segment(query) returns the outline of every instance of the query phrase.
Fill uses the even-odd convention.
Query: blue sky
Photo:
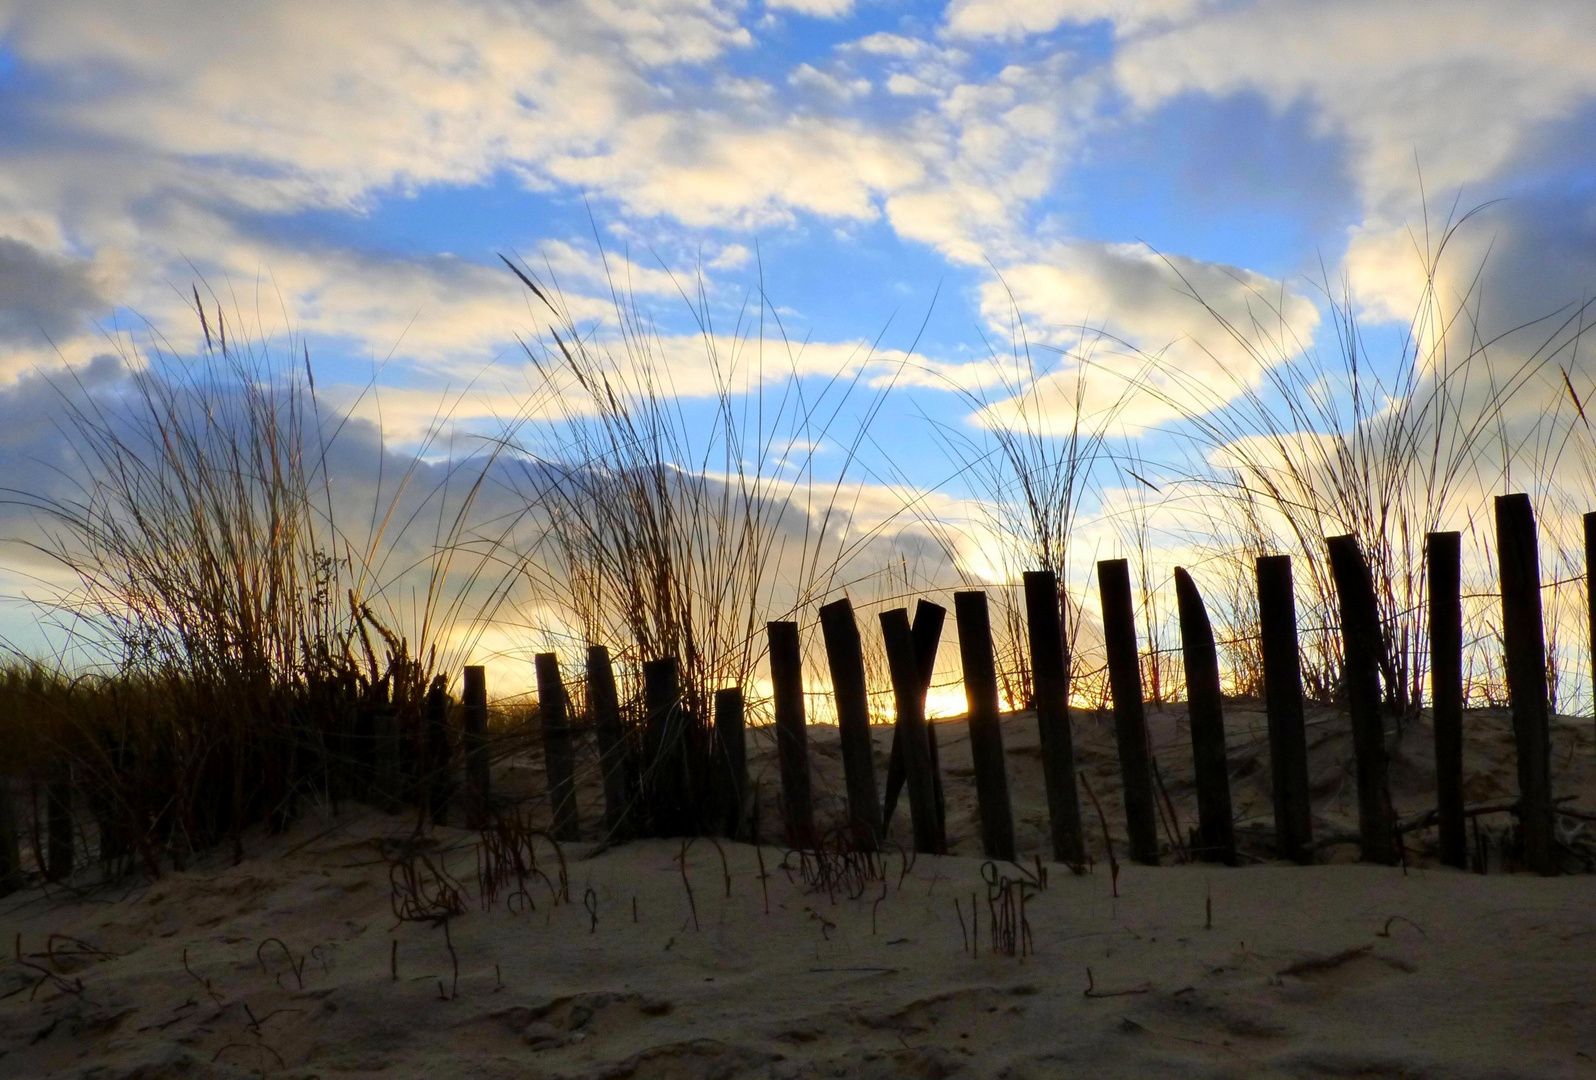
[[[437,395],[472,387],[458,419],[469,428],[513,410],[527,376],[516,341],[543,330],[498,254],[549,267],[601,337],[610,323],[598,251],[635,267],[639,301],[667,336],[692,330],[674,285],[702,273],[716,322],[728,327],[756,287],[824,367],[875,339],[939,374],[896,388],[877,422],[883,448],[874,476],[930,487],[951,469],[920,417],[976,433],[975,406],[948,381],[999,397],[985,350],[1006,348],[1015,313],[1033,342],[1068,349],[1088,323],[1217,386],[1250,363],[1187,292],[1236,319],[1267,295],[1306,342],[1326,342],[1322,283],[1350,287],[1365,325],[1390,336],[1407,324],[1424,278],[1413,244],[1429,216],[1501,198],[1459,242],[1441,288],[1462,290],[1489,253],[1486,325],[1507,326],[1590,294],[1596,278],[1596,173],[1589,150],[1596,116],[1596,10],[1582,0],[1411,0],[954,0],[949,4],[864,0],[243,0],[0,0],[0,394],[20,395],[30,375],[84,368],[108,350],[106,327],[152,324],[181,352],[199,343],[186,298],[198,280],[263,334],[303,334],[322,386],[349,399],[372,378],[391,390],[382,415],[399,443],[423,428]],[[1127,444],[1151,460],[1173,453],[1168,402],[1136,402]],[[1079,358],[1037,352],[1067,374]]]

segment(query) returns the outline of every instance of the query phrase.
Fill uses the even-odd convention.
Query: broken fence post
[[[782,790],[782,801],[786,822],[788,845],[797,848],[814,848],[818,842],[814,826],[806,719],[803,695],[801,655],[798,623],[788,621],[772,621],[767,624],[772,689]]]
[[[915,852],[922,854],[940,854],[944,847],[942,832],[938,823],[924,708],[923,680],[916,666],[915,644],[906,609],[899,608],[883,612],[879,616],[892,680],[896,707],[896,732],[901,751],[913,827]]]
[[[1186,569],[1176,567],[1174,574],[1187,686],[1188,718],[1192,745],[1199,817],[1197,854],[1206,860],[1235,864],[1236,852],[1221,687],[1216,645],[1210,622],[1200,594]]]

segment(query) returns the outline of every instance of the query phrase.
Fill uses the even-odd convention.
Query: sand
[[[1467,873],[1435,867],[1414,832],[1407,869],[1352,865],[1350,845],[1325,848],[1326,865],[1270,864],[1263,841],[1248,841],[1249,866],[1123,866],[1113,881],[1098,839],[1091,873],[1047,865],[1047,887],[1028,886],[1014,956],[996,949],[987,876],[1027,877],[1018,866],[985,868],[975,851],[973,788],[958,723],[942,726],[953,856],[908,859],[895,852],[828,888],[775,843],[716,846],[654,840],[593,852],[591,842],[567,848],[564,886],[552,848],[539,844],[539,877],[481,903],[475,834],[448,828],[411,844],[407,820],[369,812],[306,818],[284,837],[252,837],[247,858],[68,898],[29,891],[0,902],[0,933],[22,953],[0,969],[0,1076],[567,1077],[1596,1076],[1596,877]],[[1045,836],[1033,720],[1022,714],[1006,721],[1018,836],[1031,875]],[[1313,717],[1316,831],[1349,829],[1355,804],[1335,715]],[[441,866],[461,883],[464,911],[442,925],[396,919],[390,866]],[[1502,742],[1502,715],[1470,715],[1471,800],[1512,797],[1511,744]],[[1268,821],[1267,762],[1250,745],[1247,709],[1229,713],[1238,817]],[[1556,736],[1558,791],[1589,807],[1590,722],[1561,721]],[[1150,714],[1163,772],[1184,825],[1192,812],[1179,709]],[[1082,763],[1122,837],[1104,721],[1088,715],[1077,723]],[[1427,730],[1407,731],[1393,767],[1394,798],[1406,818],[1422,810]],[[816,730],[814,759],[823,815],[841,791],[832,734]],[[505,763],[497,778],[503,790],[536,789],[536,756]],[[1565,836],[1578,848],[1578,821],[1564,819]],[[775,775],[764,748],[755,769]]]

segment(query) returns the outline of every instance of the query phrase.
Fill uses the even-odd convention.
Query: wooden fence
[[[608,650],[593,645],[584,672],[603,782],[605,836],[712,834],[746,838],[752,828],[743,695],[735,686],[715,692],[713,724],[686,715],[675,658],[645,663],[642,723],[629,739]],[[946,611],[927,601],[879,614],[896,713],[883,799],[872,754],[862,637],[851,604],[843,598],[818,612],[835,702],[847,801],[845,836],[860,851],[880,847],[902,792],[907,791],[915,852],[946,853],[946,815],[935,727],[926,721],[925,705]],[[1518,813],[1526,865],[1541,875],[1559,870],[1550,769],[1548,685],[1535,524],[1528,496],[1513,493],[1494,500],[1506,670],[1518,769]],[[1356,763],[1359,849],[1363,860],[1391,864],[1400,856],[1398,824],[1390,796],[1380,681],[1381,629],[1369,567],[1355,536],[1334,536],[1325,542],[1340,609],[1345,694]],[[1307,861],[1313,840],[1302,685],[1290,557],[1266,555],[1256,566],[1276,851],[1288,860]],[[1436,767],[1436,819],[1442,863],[1463,868],[1466,860],[1462,764],[1462,623],[1459,533],[1441,532],[1427,536],[1430,656]],[[1050,571],[1024,575],[1028,646],[1054,860],[1079,866],[1086,853],[1067,698],[1071,663],[1061,631],[1059,585]],[[1193,855],[1231,865],[1237,857],[1216,643],[1203,600],[1190,574],[1174,570],[1199,818]],[[1128,564],[1105,559],[1097,571],[1130,856],[1139,863],[1158,863],[1157,817]],[[978,590],[954,593],[983,854],[992,860],[1016,857],[987,597]],[[822,842],[814,819],[798,623],[783,620],[767,626],[784,832],[789,846],[810,848]],[[541,654],[535,662],[553,836],[563,842],[578,837],[574,757],[565,683],[555,654]],[[492,814],[484,669],[466,667],[460,717],[464,788],[459,799],[468,827],[485,828]],[[429,690],[421,754],[430,780],[410,787],[422,814],[441,824],[456,793],[442,677]],[[64,763],[45,779],[46,876],[60,880],[72,872],[71,769]],[[397,735],[379,719],[373,724],[372,800],[394,809],[399,792]],[[0,787],[0,895],[21,878],[15,812]],[[1589,582],[1596,582],[1596,513],[1584,516]],[[1596,622],[1595,584],[1589,590],[1591,618]]]

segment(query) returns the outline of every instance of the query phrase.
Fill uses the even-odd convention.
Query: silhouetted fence
[[[877,785],[862,637],[851,603],[845,598],[820,607],[819,620],[834,700],[847,802],[845,826],[828,838],[815,823],[799,624],[787,621],[767,624],[783,833],[792,848],[841,843],[861,852],[880,851],[901,793],[907,790],[915,851],[929,855],[947,852],[946,811],[936,730],[926,719],[926,700],[946,612],[927,601],[879,614],[896,715],[883,795]],[[604,804],[602,820],[587,831],[605,839],[712,834],[758,840],[757,800],[750,789],[744,697],[739,686],[715,690],[713,724],[688,714],[672,656],[644,663],[641,716],[629,724],[607,648],[593,644],[586,655],[584,699],[594,732]],[[486,829],[497,811],[491,780],[485,669],[465,667],[462,704],[453,708],[441,675],[427,687],[419,731],[402,734],[384,685],[347,726],[348,767],[338,789],[392,811],[411,802],[419,823],[444,824],[457,797],[468,828]],[[1550,758],[1550,713],[1535,524],[1528,496],[1514,493],[1495,499],[1504,653],[1520,790],[1516,804],[1525,865],[1542,875],[1560,869]],[[1391,865],[1404,855],[1391,795],[1381,680],[1382,631],[1369,566],[1355,536],[1329,537],[1325,548],[1339,603],[1343,689],[1354,750],[1360,857]],[[1312,855],[1313,836],[1299,643],[1290,557],[1259,557],[1256,578],[1276,854],[1300,862]],[[1434,820],[1443,864],[1466,867],[1465,821],[1480,812],[1464,806],[1461,566],[1460,534],[1441,531],[1427,536],[1430,656],[1436,777]],[[1028,655],[1054,859],[1079,869],[1087,860],[1070,717],[1070,659],[1062,626],[1060,585],[1051,572],[1024,576]],[[1214,633],[1195,579],[1181,567],[1174,570],[1198,817],[1190,854],[1227,865],[1238,862],[1221,682]],[[1124,559],[1096,565],[1130,857],[1146,865],[1160,862],[1155,774],[1145,715],[1129,567]],[[982,852],[993,860],[1017,858],[987,597],[977,590],[954,594]],[[62,756],[24,790],[0,782],[0,895],[23,880],[19,836],[29,835],[18,807],[31,792],[33,851],[46,879],[68,880],[75,860],[72,762]],[[552,836],[563,843],[580,837],[571,708],[557,657],[536,656],[537,688]],[[1587,572],[1596,566],[1596,513],[1585,516]],[[1596,625],[1595,585],[1589,591],[1591,618]]]

